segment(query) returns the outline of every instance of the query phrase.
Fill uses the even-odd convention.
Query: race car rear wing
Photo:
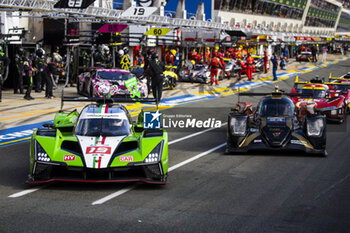
[[[276,97],[276,98],[284,96],[293,97],[310,97],[314,96],[311,94],[293,93],[285,93],[285,92],[281,90],[280,91],[278,86],[275,86],[275,90],[271,92],[255,93],[248,92],[238,93],[238,96],[267,96],[271,95],[272,97]]]
[[[332,73],[330,73],[329,77],[329,81],[334,80],[350,80],[350,74],[349,73],[344,75],[340,77],[332,77]]]
[[[95,102],[100,104],[115,103],[156,103],[158,108],[158,102],[156,98],[141,98],[121,97],[106,98],[100,97],[72,97],[62,96],[61,99],[61,109],[63,109],[63,103],[66,102]]]
[[[325,82],[323,79],[321,80],[317,78],[316,79],[312,79],[309,81],[299,81],[298,79],[299,77],[297,76],[294,83],[294,88],[297,89],[298,89],[298,85],[316,84],[333,85],[341,85],[346,86],[350,85],[350,83],[339,83],[329,82]],[[329,79],[343,79],[341,78],[332,78],[330,73]]]

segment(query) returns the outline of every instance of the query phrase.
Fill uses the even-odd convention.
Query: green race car
[[[143,112],[141,112],[137,123],[133,122],[127,109],[121,104],[115,103],[123,100],[115,98],[111,99],[79,97],[63,97],[62,101],[98,101],[94,104],[89,104],[79,113],[75,110],[71,112],[60,111],[55,115],[54,124],[44,124],[45,129],[38,129],[34,131],[31,139],[30,156],[30,173],[27,183],[42,183],[54,181],[99,182],[122,182],[141,181],[146,183],[167,184],[168,166],[168,136],[166,131],[160,128],[150,129],[143,128]],[[138,102],[147,102],[155,99],[132,99]]]

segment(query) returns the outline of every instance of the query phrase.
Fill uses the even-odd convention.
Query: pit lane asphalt
[[[344,125],[327,124],[327,150],[330,155],[326,158],[305,155],[300,153],[275,154],[224,155],[224,147],[170,172],[168,185],[160,186],[137,184],[135,188],[100,205],[91,205],[97,200],[124,188],[132,186],[131,184],[90,184],[58,183],[33,187],[40,190],[17,198],[8,198],[9,195],[31,187],[23,184],[28,172],[28,157],[29,143],[25,142],[0,148],[0,232],[328,232],[350,232],[350,145],[349,141],[350,131],[350,117]],[[169,167],[211,149],[225,142],[226,126],[222,127],[169,145]],[[162,114],[186,113],[194,117],[203,119],[214,118],[225,122],[230,108],[237,99],[237,96],[228,96],[176,107],[172,109],[164,110]],[[337,64],[302,75],[301,79],[306,80],[318,75],[327,78],[330,72],[337,76],[348,72],[350,61],[345,61]],[[201,130],[169,129],[169,142]],[[294,78],[278,82],[281,89],[290,91]],[[257,88],[252,91],[260,92],[274,90],[272,85]],[[241,97],[245,100],[256,102],[259,98],[251,97]]]

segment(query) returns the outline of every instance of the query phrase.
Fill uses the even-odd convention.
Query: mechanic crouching
[[[156,98],[158,102],[161,100],[162,94],[162,90],[164,74],[162,73],[165,71],[165,67],[164,63],[160,61],[157,53],[154,53],[152,56],[152,60],[149,65],[149,72],[151,76],[152,82],[152,91],[154,98]]]

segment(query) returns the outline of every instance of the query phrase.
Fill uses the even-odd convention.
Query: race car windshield
[[[203,69],[205,67],[202,65],[196,65],[194,68],[195,71],[199,71]]]
[[[326,92],[325,90],[313,89],[302,89],[300,93],[305,94],[309,94],[315,98],[315,99],[324,98],[326,97]],[[309,96],[308,98],[310,98]]]
[[[261,117],[280,116],[288,116],[292,117],[294,113],[294,106],[292,102],[284,99],[265,99],[260,103],[259,112],[259,113]]]
[[[91,119],[81,119],[78,123],[75,130],[76,135],[87,136],[118,136],[129,135],[130,131],[130,127],[127,119],[99,118],[95,118]]]
[[[112,72],[98,72],[98,74],[97,74],[99,78],[107,80],[116,80],[114,81],[121,80],[127,80],[133,77],[134,76],[130,73],[126,73]]]

